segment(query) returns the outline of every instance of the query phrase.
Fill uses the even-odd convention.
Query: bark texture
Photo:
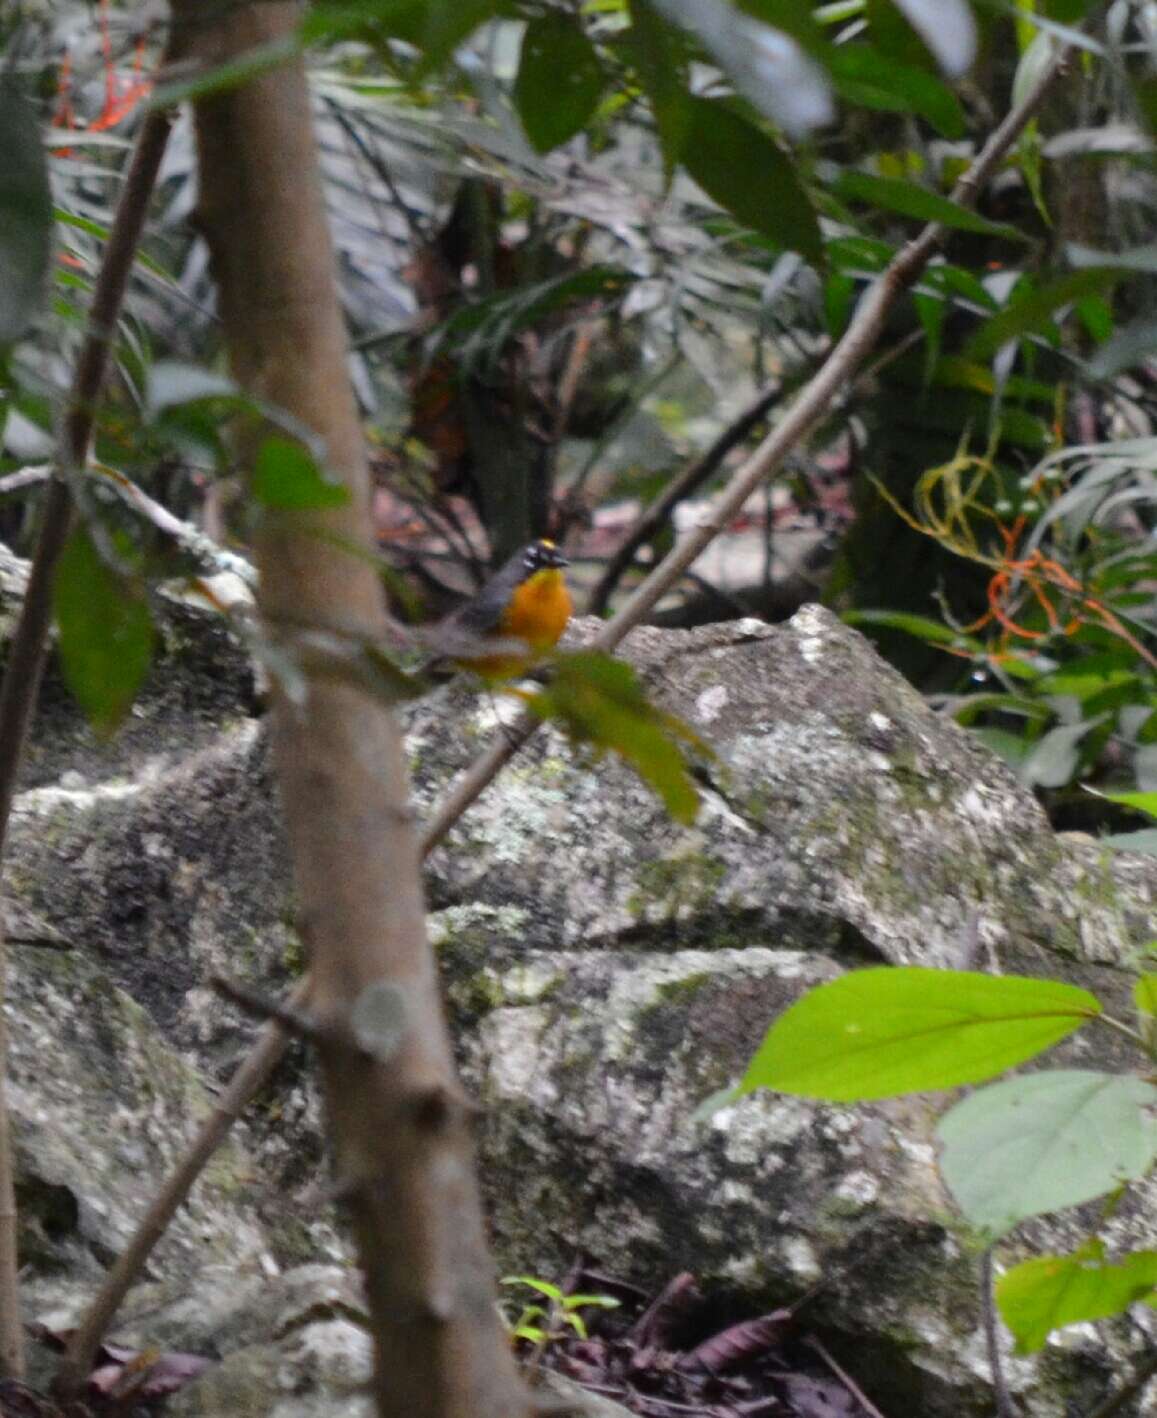
[[[309,953],[319,1048],[340,1191],[348,1205],[367,1282],[376,1346],[375,1394],[380,1412],[412,1418],[519,1418],[532,1412],[494,1309],[493,1283],[474,1171],[469,1109],[457,1089],[432,955],[427,944],[418,850],[398,729],[391,711],[356,688],[331,681],[311,681],[304,705],[275,689],[273,711],[276,756],[303,933]],[[349,488],[349,503],[335,509],[264,512],[256,539],[265,630],[291,648],[295,632],[320,629],[362,643],[381,639],[385,613],[378,579],[367,557],[372,541],[362,437],[347,376],[345,335],[333,280],[333,259],[319,188],[304,70],[294,60],[237,88],[198,100],[196,121],[201,177],[200,223],[211,250],[233,373],[244,388],[288,413],[323,440],[327,472]],[[194,39],[194,51],[210,65],[290,35],[300,12],[293,4],[257,3],[230,8]],[[378,1030],[370,1051],[355,1046],[353,1017],[372,1013],[375,1001],[400,1021],[391,1045]],[[179,0],[174,13],[193,30],[202,6]]]

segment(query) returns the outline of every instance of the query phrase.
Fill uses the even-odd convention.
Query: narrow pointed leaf
[[[740,1085],[744,1092],[759,1087],[834,1101],[869,1100],[914,1091],[941,1089],[988,1079],[1052,1046],[1101,1011],[1097,998],[1085,990],[1060,982],[913,967],[883,967],[851,972],[806,994],[773,1024]]]
[[[966,131],[966,119],[959,101],[951,90],[933,74],[912,65],[900,62],[866,47],[840,46],[833,49],[830,56],[829,72],[837,90],[849,102],[882,111],[915,113],[927,119],[947,138],[960,138]]]
[[[1102,269],[1088,267],[1073,272],[1018,299],[988,321],[970,342],[965,352],[968,357],[982,359],[989,357],[1008,341],[1041,330],[1060,308],[1110,289],[1121,278],[1122,272],[1116,268]]]
[[[836,193],[847,200],[863,201],[892,212],[924,222],[937,222],[945,227],[1020,240],[1025,239],[1014,227],[992,221],[946,197],[904,179],[882,177],[859,171],[845,171],[836,182]]]

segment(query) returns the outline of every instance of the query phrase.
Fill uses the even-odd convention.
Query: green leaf
[[[1157,973],[1147,973],[1141,975],[1135,984],[1133,994],[1134,1002],[1141,1013],[1152,1016],[1157,1016]]]
[[[52,253],[53,207],[43,146],[35,114],[14,74],[0,71],[0,149],[3,153],[3,177],[0,181],[0,346],[16,341],[24,332],[47,295],[47,274]]]
[[[543,1295],[557,1303],[563,1301],[563,1292],[559,1286],[531,1276],[516,1275],[502,1277],[499,1283],[503,1285],[517,1285],[529,1288]]]
[[[1157,792],[1111,792],[1097,791],[1096,795],[1123,806],[1130,808],[1157,819]]]
[[[1043,0],[1041,7],[1043,13],[1052,19],[1063,22],[1075,23],[1083,19],[1092,7],[1093,0]]]
[[[952,90],[934,75],[910,64],[904,63],[862,45],[844,45],[833,48],[827,63],[836,91],[849,102],[878,111],[916,113],[931,122],[943,136],[954,139],[962,137],[967,129],[962,107]]]
[[[444,66],[458,49],[480,25],[507,9],[499,0],[426,0],[416,9],[423,14],[424,23],[418,41],[424,53],[424,59],[418,70],[419,75],[427,75]],[[374,10],[380,9],[380,0],[375,0]],[[403,0],[403,4],[410,5],[412,0]]]
[[[1082,752],[1082,741],[1105,721],[1106,715],[1072,724],[1061,725],[1048,731],[1036,744],[1024,763],[1020,773],[1021,781],[1028,786],[1048,788],[1060,788],[1071,782],[1081,766]]]
[[[936,1132],[942,1145],[940,1165],[945,1182],[970,1223],[997,1236],[1026,1218],[1088,1201],[1146,1173],[1157,1158],[1157,1122],[1145,1112],[1157,1103],[1157,1088],[1140,1078],[1080,1070],[1056,1070],[1012,1078],[976,1092],[950,1110],[940,1121]]]
[[[902,631],[928,643],[965,649],[974,654],[983,654],[984,648],[982,642],[973,637],[966,636],[939,621],[913,613],[894,611],[855,610],[846,612],[842,617],[847,624],[854,626],[873,626]]]
[[[1138,1300],[1151,1297],[1157,1282],[1157,1251],[1136,1251],[1117,1264],[1104,1261],[1102,1243],[1092,1242],[1069,1255],[1046,1255],[1018,1264],[998,1279],[994,1292],[1001,1317],[1016,1339],[1016,1353],[1025,1354],[1040,1350],[1050,1333],[1071,1324],[1110,1317],[1121,1313]]]
[[[983,725],[970,728],[970,733],[996,755],[1004,760],[1013,770],[1019,772],[1033,745],[1027,740],[1010,731],[996,726]]]
[[[826,330],[833,341],[838,339],[843,333],[851,314],[856,290],[856,281],[852,276],[837,272],[828,275],[823,282],[823,299]]]
[[[606,1309],[612,1309],[621,1307],[621,1301],[614,1297],[603,1294],[569,1294],[563,1297],[564,1308],[570,1309],[581,1307],[596,1307]]]
[[[877,207],[925,222],[936,222],[949,228],[1020,240],[1024,239],[1016,229],[1005,224],[994,222],[954,202],[950,199],[903,179],[881,177],[860,171],[844,171],[837,180],[834,190],[845,200],[867,202]]]
[[[882,967],[851,972],[806,994],[773,1024],[739,1086],[746,1092],[758,1087],[835,1101],[863,1101],[909,1092],[949,1088],[990,1078],[1052,1046],[1101,1011],[1099,1001],[1087,991],[1061,982],[914,967]]]
[[[547,152],[563,144],[582,130],[596,108],[606,80],[596,49],[577,21],[561,12],[550,12],[530,21],[525,31],[517,77],[514,86],[514,101],[525,132],[538,153]]]
[[[928,48],[898,8],[889,0],[865,0],[864,12],[871,41],[885,61],[927,67],[931,58]]]
[[[630,53],[640,80],[649,98],[662,151],[666,175],[668,182],[680,157],[689,121],[686,74],[672,31],[645,0],[629,0],[631,18]]]
[[[153,109],[173,107],[184,102],[226,92],[249,82],[254,78],[286,64],[301,53],[302,39],[295,35],[282,37],[259,44],[234,58],[206,69],[199,69],[193,77],[176,79],[157,85],[148,99],[148,107]]]
[[[215,373],[199,365],[175,361],[159,361],[150,369],[146,406],[146,411],[150,417],[155,417],[168,408],[195,401],[224,398],[232,400],[245,399],[238,387],[228,376]]]
[[[102,735],[110,735],[125,717],[151,665],[154,645],[154,632],[148,604],[141,586],[113,569],[100,555],[87,528],[82,526],[72,535],[61,556],[56,574],[54,598],[59,637],[58,647],[64,679],[94,728]]]
[[[1109,289],[1122,277],[1118,269],[1089,267],[1069,273],[1058,280],[1036,289],[1019,299],[1014,297],[1012,303],[985,324],[966,347],[966,356],[978,359],[988,358],[1010,340],[1039,331],[1049,323],[1057,310]]]
[[[1005,692],[980,692],[953,700],[950,707],[953,719],[963,727],[973,726],[981,715],[996,713],[1028,719],[1034,727],[1042,727],[1054,717],[1054,711],[1050,706],[1038,700]]]
[[[689,824],[697,815],[699,800],[678,738],[704,752],[706,747],[684,723],[649,702],[632,668],[624,662],[595,652],[583,651],[556,656],[556,672],[550,683],[538,693],[522,696],[536,715],[556,722],[574,741],[591,746],[598,753],[610,749],[622,757],[659,796],[674,819]]]
[[[742,1090],[737,1086],[731,1085],[725,1088],[717,1090],[704,1099],[694,1110],[691,1115],[690,1121],[694,1124],[702,1123],[712,1117],[715,1113],[733,1105],[742,1095]]]
[[[689,101],[689,124],[681,157],[689,173],[704,191],[741,222],[788,249],[796,250],[816,264],[822,261],[822,239],[816,216],[791,159],[764,133],[721,101],[696,98]]]
[[[338,506],[348,502],[349,494],[345,487],[324,477],[311,454],[298,443],[278,436],[271,436],[264,441],[257,455],[251,485],[253,497],[265,506],[285,510],[297,510]]]

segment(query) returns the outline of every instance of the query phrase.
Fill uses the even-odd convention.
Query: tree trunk
[[[350,685],[313,678],[304,706],[291,702],[282,685],[273,691],[273,733],[304,937],[313,977],[312,1004],[341,1197],[348,1203],[366,1282],[376,1344],[375,1394],[380,1413],[411,1418],[529,1418],[532,1409],[498,1319],[474,1165],[468,1106],[457,1090],[433,960],[426,941],[418,848],[398,727],[391,710]],[[263,512],[256,540],[265,633],[289,645],[302,629],[323,629],[356,643],[381,640],[385,613],[378,579],[366,553],[373,547],[362,437],[347,377],[345,336],[335,291],[332,253],[319,186],[303,66],[294,59],[238,87],[196,102],[201,227],[210,245],[233,373],[244,389],[286,411],[325,441],[327,473],[349,488],[349,502],[339,508]],[[292,34],[300,9],[276,0],[225,7],[209,25],[197,0],[173,0],[177,26],[187,25],[195,55],[210,66]],[[354,1021],[374,1014],[374,1004],[399,1021],[392,1044],[380,1028],[368,1052],[354,1045]],[[248,434],[241,455],[251,459],[257,440]]]

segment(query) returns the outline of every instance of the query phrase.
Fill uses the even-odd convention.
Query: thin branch
[[[993,1248],[989,1245],[982,1253],[980,1264],[980,1291],[986,1347],[991,1371],[997,1418],[1019,1418],[1019,1411],[1009,1390],[1000,1355],[998,1323],[994,1299]]]
[[[851,1377],[838,1363],[828,1351],[818,1338],[813,1335],[806,1341],[844,1386],[848,1392],[870,1418],[883,1418],[881,1412],[867,1397]]]
[[[220,974],[213,974],[208,981],[213,989],[225,999],[237,1006],[242,1012],[264,1023],[275,1022],[289,1035],[311,1042],[316,1041],[322,1030],[317,1021],[307,1012],[294,1003],[274,1000],[264,993]]]
[[[425,228],[420,214],[406,202],[396,184],[388,166],[377,151],[373,149],[341,106],[334,98],[327,96],[323,101],[328,111],[374,174],[381,180],[407,228],[411,241],[416,249],[428,244],[432,237]],[[389,240],[389,234],[383,229],[382,235]]]
[[[593,649],[610,652],[641,622],[715,537],[730,523],[748,498],[818,424],[843,386],[858,372],[879,341],[893,306],[916,279],[947,234],[939,223],[931,223],[897,255],[866,292],[848,328],[789,411],[732,477],[699,525],[683,538],[637,589],[591,644]],[[536,717],[527,712],[465,771],[431,819],[422,843],[424,853],[440,843],[457,820],[540,725]],[[1063,70],[1071,50],[1062,48],[1021,102],[1010,111],[953,189],[952,198],[959,205],[972,206],[979,190],[994,173]]]
[[[12,1161],[11,1127],[6,1092],[6,1067],[0,1070],[0,1369],[5,1377],[20,1380],[25,1372],[24,1335],[19,1290],[19,1220]],[[2,1006],[7,994],[7,941],[0,921],[0,1066],[5,1065],[8,1053],[8,1033],[7,1012]]]
[[[97,405],[103,387],[119,313],[171,125],[171,115],[159,109],[150,113],[141,127],[94,289],[86,337],[81,349],[61,430],[58,472],[49,485],[38,542],[0,693],[0,856],[2,860],[21,761],[36,704],[46,656],[56,569],[74,518],[68,479],[83,472],[87,460]],[[7,1377],[19,1377],[24,1370],[23,1337],[18,1290],[15,1194],[5,1084],[7,1069],[6,1034],[0,1032],[0,1359]],[[0,1007],[3,1011],[6,963],[0,938]]]
[[[105,478],[129,508],[172,541],[206,571],[234,574],[253,590],[257,584],[256,570],[247,559],[220,546],[214,539],[194,525],[179,518],[150,496],[125,474],[106,465],[99,464],[92,467],[91,472]]]
[[[144,1268],[149,1257],[205,1167],[246,1107],[267,1083],[288,1049],[290,1037],[279,1022],[273,1019],[264,1026],[255,1043],[185,1153],[152,1202],[125,1250],[121,1253],[72,1336],[52,1386],[59,1398],[74,1396],[85,1386],[98,1348],[124,1298]],[[286,1010],[300,1010],[308,1003],[310,984],[307,976],[301,980],[285,1002]]]
[[[141,127],[95,285],[86,338],[78,359],[72,389],[62,424],[58,474],[49,487],[41,531],[0,694],[0,857],[5,843],[17,774],[43,671],[56,566],[71,529],[72,509],[67,479],[82,472],[86,465],[96,411],[106,375],[118,318],[160,163],[167,144],[173,117],[167,110],[150,110]]]

